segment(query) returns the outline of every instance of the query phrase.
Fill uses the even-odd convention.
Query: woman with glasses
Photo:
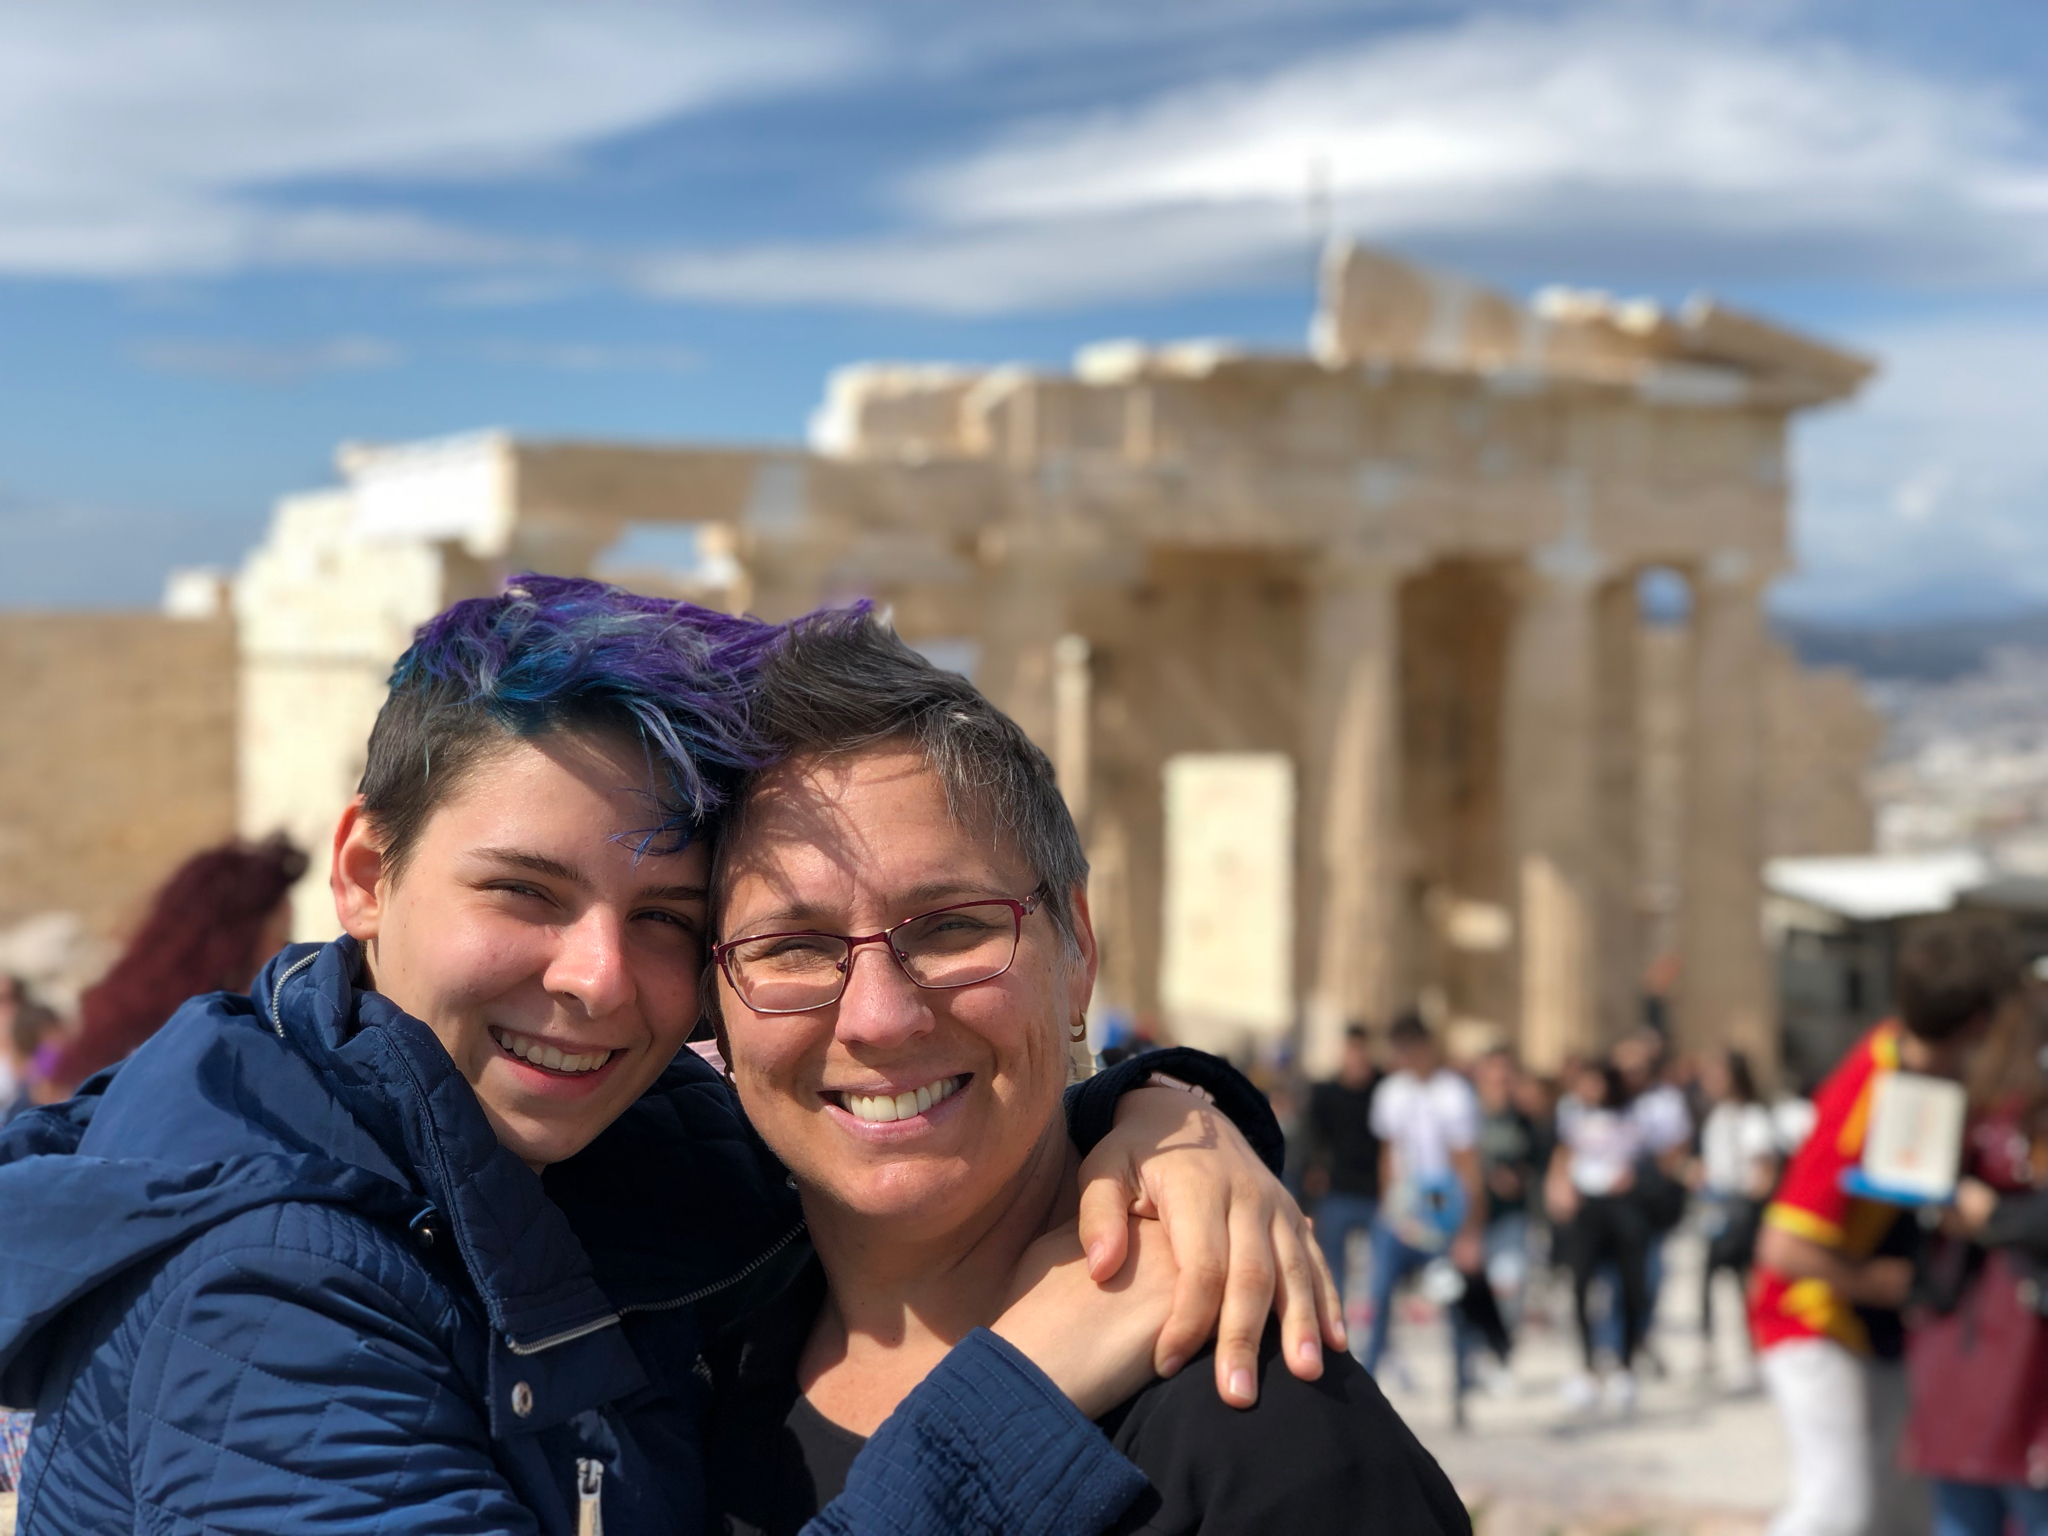
[[[953,1345],[1000,1314],[1008,1298],[1054,1265],[1082,1263],[1061,1099],[1097,965],[1079,839],[1042,753],[963,679],[930,666],[863,613],[806,620],[770,665],[755,716],[778,760],[745,785],[712,878],[720,1046],[751,1123],[793,1174],[815,1255],[780,1296],[712,1350],[714,1503],[736,1534],[793,1532],[837,1494],[854,1456]],[[1141,1373],[1097,1420],[1150,1486],[1115,1529],[1202,1532],[1469,1531],[1469,1519],[1450,1485],[1357,1364],[1300,1308],[1267,1327],[1263,1317],[1224,1317],[1225,1349],[1235,1330],[1259,1338],[1256,1354],[1216,1369]],[[1217,1108],[1190,1094],[1185,1135],[1195,1142],[1216,1133]],[[1145,1233],[1131,1286],[1161,1284]]]

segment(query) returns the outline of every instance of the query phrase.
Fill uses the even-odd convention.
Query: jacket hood
[[[618,1124],[544,1182],[497,1141],[472,1090],[429,1029],[381,996],[358,987],[361,954],[353,939],[291,947],[268,963],[246,997],[218,993],[191,1000],[127,1062],[93,1077],[69,1103],[28,1112],[0,1131],[0,1224],[7,1256],[0,1266],[0,1402],[33,1399],[39,1331],[72,1303],[211,1227],[257,1207],[291,1200],[343,1205],[374,1220],[452,1237],[494,1332],[493,1357],[527,1357],[581,1339],[612,1356],[605,1395],[631,1389],[637,1369],[615,1328],[621,1303],[663,1303],[709,1286],[788,1226],[789,1208],[761,1199],[762,1176],[705,1189],[707,1178],[745,1172],[746,1138],[720,1082],[688,1051]],[[593,1267],[592,1248],[605,1256],[613,1300]],[[663,1191],[655,1221],[635,1191]],[[583,1206],[573,1222],[557,1198]]]

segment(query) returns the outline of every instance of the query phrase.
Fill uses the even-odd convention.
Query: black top
[[[1382,1076],[1376,1072],[1365,1088],[1351,1088],[1338,1081],[1319,1082],[1311,1086],[1307,1118],[1307,1165],[1327,1170],[1332,1191],[1377,1199],[1380,1194],[1380,1140],[1371,1127],[1371,1103]]]
[[[1369,1531],[1382,1536],[1470,1536],[1470,1518],[1446,1477],[1352,1357],[1326,1351],[1323,1379],[1307,1384],[1293,1377],[1280,1357],[1277,1325],[1270,1325],[1260,1351],[1260,1402],[1245,1412],[1226,1407],[1215,1391],[1212,1350],[1204,1350],[1170,1381],[1155,1382],[1098,1421],[1115,1446],[1145,1474],[1151,1486],[1113,1530],[1118,1533],[1200,1533],[1204,1536],[1320,1536]],[[864,1438],[825,1419],[797,1392],[794,1368],[826,1290],[822,1269],[814,1261],[783,1297],[748,1321],[745,1339],[727,1338],[708,1353],[716,1382],[708,1454],[712,1509],[731,1536],[792,1536],[838,1493]]]
[[[1984,1247],[2007,1247],[2021,1250],[2034,1261],[2048,1261],[2048,1190],[2035,1189],[2030,1191],[2001,1193],[1992,1214],[1976,1239]]]
[[[1512,1106],[1484,1113],[1478,1145],[1486,1189],[1489,1224],[1509,1214],[1529,1210],[1543,1177],[1544,1165],[1536,1126],[1521,1110]]]

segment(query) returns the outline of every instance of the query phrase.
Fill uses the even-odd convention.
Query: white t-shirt
[[[1755,1162],[1775,1156],[1777,1139],[1770,1111],[1761,1105],[1726,1102],[1716,1105],[1708,1114],[1702,1129],[1701,1156],[1704,1185],[1709,1194],[1729,1197],[1747,1195]]]
[[[1682,1092],[1671,1085],[1656,1085],[1647,1089],[1631,1102],[1628,1112],[1641,1129],[1644,1147],[1652,1156],[1660,1156],[1685,1144],[1690,1138],[1692,1130],[1691,1117]]]
[[[1770,1111],[1779,1152],[1787,1158],[1797,1153],[1803,1146],[1817,1119],[1817,1108],[1810,1099],[1790,1097],[1780,1101]]]
[[[1573,1187],[1584,1196],[1612,1195],[1627,1180],[1648,1142],[1638,1118],[1630,1112],[1588,1106],[1568,1096],[1559,1107],[1559,1135],[1570,1152],[1570,1174]]]
[[[1414,1183],[1441,1179],[1452,1173],[1452,1154],[1475,1147],[1481,1118],[1475,1092],[1464,1078],[1444,1067],[1425,1079],[1403,1070],[1383,1079],[1372,1100],[1371,1121],[1373,1132],[1392,1149],[1396,1177]]]

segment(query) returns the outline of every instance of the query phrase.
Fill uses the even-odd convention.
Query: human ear
[[[1076,883],[1070,896],[1072,919],[1073,942],[1079,953],[1079,964],[1073,967],[1070,985],[1075,995],[1073,1007],[1076,1014],[1086,1009],[1092,995],[1098,967],[1098,951],[1092,928],[1092,920],[1085,886]]]
[[[374,941],[381,926],[384,865],[383,851],[363,810],[363,797],[357,794],[343,811],[334,835],[330,885],[338,921],[345,932],[362,942]]]

